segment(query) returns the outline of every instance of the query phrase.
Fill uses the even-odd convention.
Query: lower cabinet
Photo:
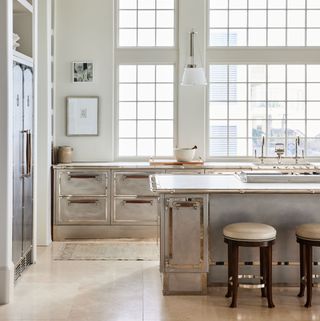
[[[133,199],[116,197],[118,198],[114,198],[113,206],[113,213],[111,221],[112,224],[137,225],[158,225],[158,198],[155,197],[151,198],[143,198],[141,197]]]
[[[56,219],[56,223],[59,224],[106,224],[108,218],[107,201],[106,197],[83,196],[79,197],[73,196],[68,197],[59,197],[58,202],[58,207]]]
[[[161,197],[161,268],[164,275],[163,282],[163,290],[164,294],[175,294],[179,293],[200,294],[205,294],[207,290],[207,283],[208,261],[207,253],[208,245],[208,235],[207,231],[208,225],[208,197],[205,195],[189,195],[185,197]],[[184,285],[188,283],[188,288]]]

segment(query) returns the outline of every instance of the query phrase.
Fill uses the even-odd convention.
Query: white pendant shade
[[[205,73],[203,68],[197,67],[193,68],[187,67],[185,67],[182,79],[181,85],[189,86],[206,85],[207,85],[207,83]]]

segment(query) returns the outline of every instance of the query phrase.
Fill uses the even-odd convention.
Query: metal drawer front
[[[126,195],[151,196],[155,195],[150,191],[149,179],[149,175],[156,173],[154,172],[130,172],[124,173],[119,172],[114,174],[114,184],[115,182],[114,189],[115,195]]]
[[[158,217],[158,213],[157,198],[144,198],[132,199],[118,198],[114,200],[114,209],[112,221],[112,224],[137,225],[157,225]]]
[[[83,172],[79,172],[74,171],[70,172],[60,172],[60,195],[106,195],[107,179],[107,173],[87,172],[89,171]]]
[[[56,223],[65,224],[67,223],[72,224],[93,224],[106,223],[107,217],[106,198],[102,197],[59,197],[59,212]]]
[[[166,170],[166,174],[179,175],[191,175],[204,174],[204,170],[202,169],[183,169],[179,170]]]

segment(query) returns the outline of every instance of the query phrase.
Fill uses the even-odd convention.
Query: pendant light
[[[183,74],[182,79],[181,85],[188,86],[200,86],[207,85],[207,83],[205,73],[203,68],[202,67],[198,67],[195,63],[194,50],[194,43],[195,35],[196,33],[192,30],[190,33],[190,51],[187,65],[185,66]]]

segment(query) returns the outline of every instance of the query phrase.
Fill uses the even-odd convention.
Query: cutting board
[[[196,166],[196,165],[200,166],[204,164],[203,160],[201,159],[188,162],[179,161],[173,160],[168,160],[154,159],[150,159],[149,162],[150,165],[157,166],[172,165],[181,166],[188,165],[192,165]]]

